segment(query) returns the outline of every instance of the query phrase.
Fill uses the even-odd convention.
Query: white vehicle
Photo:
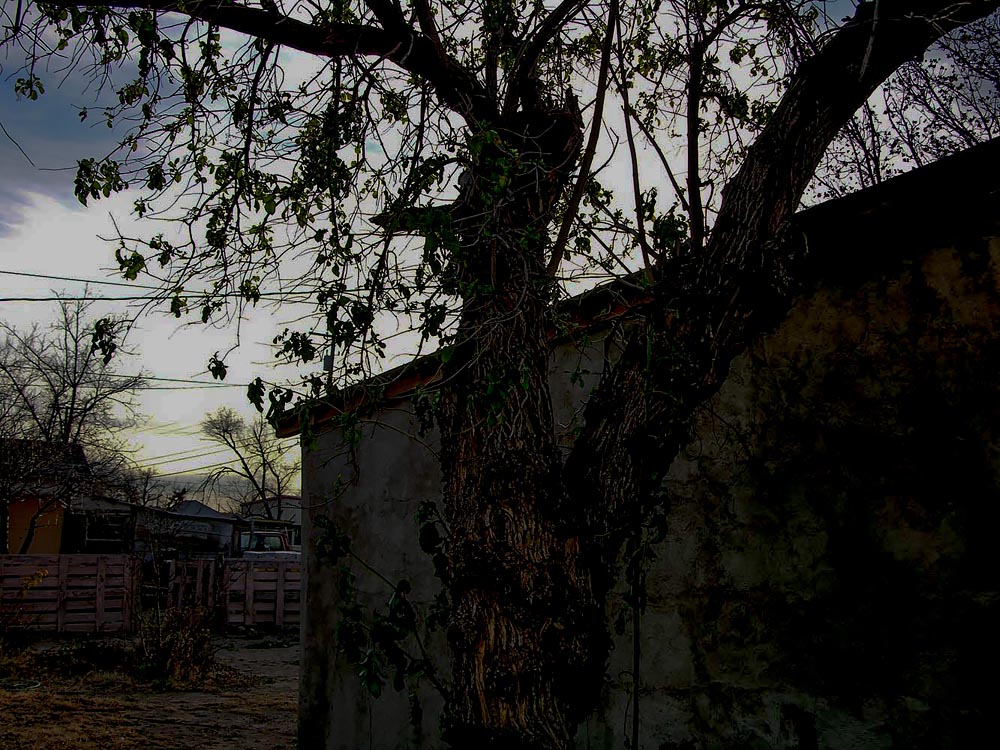
[[[282,532],[274,531],[255,531],[243,531],[239,535],[238,553],[241,557],[253,559],[278,560],[297,560],[301,558],[301,553],[290,549],[286,535]]]

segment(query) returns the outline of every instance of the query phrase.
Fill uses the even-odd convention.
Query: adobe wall
[[[648,575],[648,607],[641,619],[641,748],[929,748],[977,746],[997,705],[1000,582],[993,553],[1000,520],[1000,292],[1000,241],[994,228],[948,246],[913,252],[911,260],[865,283],[816,290],[800,302],[780,329],[735,363],[724,390],[698,417],[697,438],[672,468],[666,486],[666,535]],[[414,514],[420,501],[441,496],[433,432],[417,439],[418,423],[408,403],[401,401],[365,424],[359,444],[345,448],[338,433],[326,432],[305,456],[303,475],[307,560],[300,746],[312,748],[437,748],[441,701],[425,686],[418,693],[423,719],[411,725],[411,701],[389,685],[373,700],[336,647],[337,571],[317,558],[316,518],[331,517],[351,535],[357,555],[392,581],[409,579],[415,600],[429,605],[437,589],[432,563],[419,548]],[[578,748],[624,748],[630,712],[632,613],[617,602],[609,620],[619,623],[601,711],[581,727]],[[583,354],[566,345],[553,354],[552,383],[558,429],[570,440],[575,412],[599,377],[604,343],[595,339]],[[357,585],[370,604],[385,613],[390,588],[356,564]],[[443,669],[447,662],[441,633],[431,633],[426,644]]]

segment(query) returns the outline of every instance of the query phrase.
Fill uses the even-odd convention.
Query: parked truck
[[[281,560],[285,559],[292,560],[300,559],[300,552],[290,549],[286,532],[267,529],[256,529],[252,527],[248,530],[242,530],[238,532],[233,548],[235,556],[244,558]]]

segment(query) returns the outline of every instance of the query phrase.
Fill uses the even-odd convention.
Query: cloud
[[[233,327],[221,329],[176,319],[161,306],[143,316],[125,343],[137,356],[118,358],[121,372],[144,371],[159,378],[190,379],[214,384],[208,387],[158,380],[141,393],[139,408],[149,419],[129,432],[128,438],[143,448],[138,458],[147,459],[201,446],[197,435],[190,432],[205,414],[223,404],[253,415],[246,399],[245,387],[218,387],[206,372],[207,359],[215,352],[225,352],[237,341]],[[137,194],[127,191],[87,207],[70,207],[49,195],[25,190],[20,197],[23,212],[15,229],[0,238],[0,270],[123,282],[114,262],[112,245],[97,238],[115,232],[109,214],[115,215],[123,231],[140,233],[141,222],[127,213]],[[225,384],[246,384],[259,375],[271,381],[293,376],[300,370],[290,366],[279,369],[272,366],[271,338],[283,327],[284,318],[296,318],[312,309],[312,305],[284,305],[278,310],[265,307],[247,311],[240,334],[240,347],[225,359],[230,368]],[[44,326],[56,316],[56,302],[23,302],[19,297],[48,298],[56,292],[79,297],[85,291],[83,283],[0,274],[0,319],[17,327]],[[127,303],[98,300],[90,311],[96,317],[113,313],[128,314],[138,312]],[[114,286],[92,285],[88,293],[97,298],[130,296],[141,292]]]
[[[0,132],[0,174],[5,175],[0,185],[0,236],[7,236],[25,221],[25,213],[31,209],[31,192],[55,199],[67,207],[79,205],[72,189],[76,163],[81,158],[105,156],[114,149],[123,132],[119,128],[109,129],[94,116],[81,123],[78,114],[80,107],[100,106],[101,101],[107,101],[110,91],[98,95],[85,93],[88,83],[82,76],[72,75],[60,87],[57,80],[45,80],[47,91],[34,101],[14,96],[12,81],[8,77],[0,86],[0,120],[6,133]]]

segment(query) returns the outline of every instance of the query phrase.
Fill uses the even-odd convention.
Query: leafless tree
[[[39,517],[78,492],[110,492],[132,466],[123,431],[134,423],[137,391],[145,384],[142,375],[122,375],[115,364],[105,361],[93,347],[93,320],[88,317],[88,303],[63,301],[59,306],[59,317],[49,327],[35,326],[26,331],[6,323],[0,323],[0,392],[3,396],[2,445],[0,452],[0,509],[6,550],[8,504],[19,497],[34,496],[40,499],[19,549],[23,555],[30,547]]]
[[[230,407],[221,407],[204,418],[199,426],[204,439],[229,449],[234,463],[214,470],[207,481],[219,492],[234,502],[237,510],[243,513],[262,514],[270,520],[281,520],[284,503],[298,476],[299,461],[289,457],[289,445],[277,438],[271,425],[261,416],[249,421]]]
[[[993,14],[956,30],[940,39],[921,59],[907,62],[896,71],[849,121],[824,158],[811,192],[817,198],[832,198],[879,183],[909,168],[918,167],[1000,136],[1000,14]]]

